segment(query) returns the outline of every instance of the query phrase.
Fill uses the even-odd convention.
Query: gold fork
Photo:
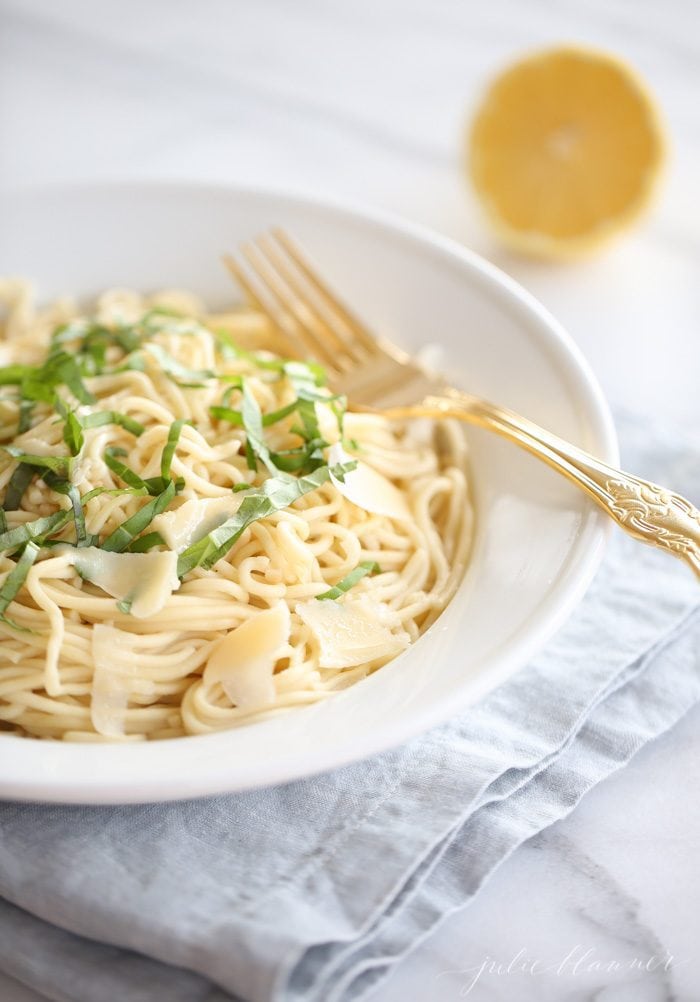
[[[532,453],[588,493],[616,523],[637,539],[667,550],[687,562],[700,579],[700,512],[685,498],[665,488],[612,467],[512,411],[448,386],[443,379],[424,370],[416,360],[383,338],[374,336],[317,274],[299,249],[283,231],[277,229],[240,247],[245,264],[227,256],[224,261],[253,306],[261,310],[297,357],[311,356],[325,367],[331,390],[346,395],[351,406],[381,410],[388,418],[430,417],[459,419],[492,430]]]

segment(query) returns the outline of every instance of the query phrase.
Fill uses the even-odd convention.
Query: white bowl
[[[229,303],[234,291],[219,259],[222,252],[278,223],[301,241],[329,279],[374,329],[414,350],[430,342],[444,346],[445,370],[456,384],[511,407],[612,463],[617,459],[616,439],[608,410],[593,375],[568,335],[536,300],[500,271],[454,242],[395,219],[268,192],[171,184],[125,184],[20,191],[6,202],[0,233],[0,273],[33,276],[43,299],[69,290],[87,296],[114,284],[147,289],[173,285],[194,289],[214,305]],[[471,705],[527,662],[573,609],[598,567],[607,533],[607,521],[582,494],[534,458],[490,434],[470,428],[476,524],[472,561],[461,588],[438,622],[403,655],[365,681],[323,703],[245,728],[210,735],[134,745],[87,745],[0,737],[0,797],[79,803],[139,802],[191,797],[288,781],[362,758],[401,742]]]

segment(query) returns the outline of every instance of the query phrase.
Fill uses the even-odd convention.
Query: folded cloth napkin
[[[586,790],[628,761],[643,744],[668,728],[700,698],[700,589],[689,570],[675,560],[616,533],[599,574],[574,616],[533,662],[472,710],[394,751],[323,776],[259,792],[165,805],[95,808],[2,804],[0,813],[0,968],[52,999],[73,1002],[225,1002],[232,999],[287,1002],[348,1002],[370,992],[388,969],[453,910],[466,904],[494,870],[521,842],[571,811]],[[619,420],[625,465],[696,498],[700,497],[700,451],[695,444],[626,417]]]

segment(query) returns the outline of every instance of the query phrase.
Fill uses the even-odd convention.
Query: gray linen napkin
[[[455,908],[463,907],[518,844],[571,811],[586,790],[628,761],[642,745],[667,729],[700,698],[700,589],[690,572],[674,559],[635,543],[618,531],[593,586],[570,621],[531,664],[471,711],[391,752],[319,777],[263,791],[177,804],[115,808],[52,807],[0,804],[0,968],[53,999],[68,1002],[160,1002],[224,1002],[236,998],[258,1002],[347,1002],[369,992],[386,971]],[[619,420],[625,465],[697,499],[700,495],[700,449],[680,436],[626,417]]]

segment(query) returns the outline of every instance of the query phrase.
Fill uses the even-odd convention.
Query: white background
[[[141,177],[253,182],[303,192],[321,193],[388,208],[447,233],[483,254],[523,282],[562,320],[587,355],[613,404],[696,428],[700,419],[700,110],[700,6],[693,0],[456,0],[262,0],[169,0],[92,3],[87,0],[0,0],[0,195],[16,184]],[[383,1002],[418,999],[537,1002],[596,999],[612,1002],[700,999],[700,867],[700,803],[697,796],[700,711],[696,711],[620,773],[590,793],[572,816],[524,847],[509,860],[463,913],[454,916],[397,971],[375,996]],[[601,45],[629,59],[645,77],[661,103],[671,140],[671,157],[660,201],[650,219],[606,254],[583,264],[558,266],[525,262],[500,249],[484,228],[460,169],[463,132],[482,86],[499,67],[524,49],[563,40]],[[20,987],[0,982],[2,1002],[37,998]],[[628,970],[632,959],[665,958],[675,958],[651,971]],[[562,968],[540,976],[526,973],[533,959]],[[621,964],[615,974],[595,969],[595,962]],[[488,967],[470,989],[480,965],[494,961],[502,968]],[[574,961],[593,950],[577,969]]]

